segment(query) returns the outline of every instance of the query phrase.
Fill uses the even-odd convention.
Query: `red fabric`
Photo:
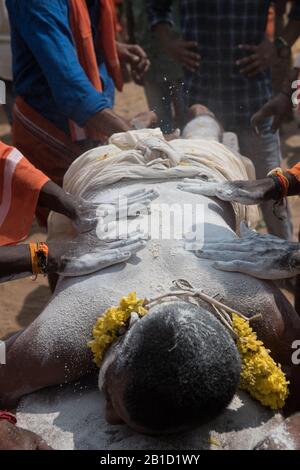
[[[17,243],[26,237],[30,230],[35,213],[41,188],[49,181],[49,178],[36,168],[18,151],[0,141],[0,245],[7,245]]]
[[[17,423],[17,418],[13,414],[6,411],[0,411],[0,419],[8,421],[12,424],[16,425]]]
[[[91,23],[88,8],[85,0],[69,0],[70,4],[70,23],[73,34],[79,60],[79,62],[97,91],[102,92],[102,87],[101,79],[99,72],[93,38]],[[123,81],[121,69],[116,47],[116,43],[115,38],[117,26],[117,20],[115,6],[113,0],[99,0],[101,12],[99,23],[99,48],[102,54],[107,68],[116,85],[117,89],[121,91],[123,87]],[[84,129],[80,129],[72,120],[70,123],[70,130],[73,141],[82,140],[87,137],[96,140],[103,140],[103,135],[90,130],[89,132]]]
[[[17,97],[14,109],[12,134],[14,146],[18,148],[36,168],[40,170],[54,182],[62,187],[64,175],[71,164],[83,151],[79,146],[72,142],[71,138],[32,108],[21,98]],[[48,209],[38,208],[37,213],[38,219],[40,224],[45,226],[49,213]]]

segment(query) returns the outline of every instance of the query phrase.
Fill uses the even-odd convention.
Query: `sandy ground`
[[[4,338],[24,328],[29,324],[37,317],[49,300],[50,296],[50,292],[46,279],[39,277],[35,282],[30,279],[20,280],[0,285],[0,338]],[[122,95],[118,94],[116,108],[119,113],[126,117],[132,117],[138,113],[147,109],[147,106],[144,94],[143,89],[133,84],[127,84]],[[300,160],[300,132],[295,121],[284,126],[282,133],[282,142],[284,155],[286,159],[285,164],[292,164]],[[300,221],[300,208],[298,196],[291,201],[291,208],[293,217],[295,237],[299,231]],[[0,108],[0,139],[10,142],[10,129],[3,113]],[[43,241],[46,237],[46,233],[42,231],[34,221],[29,240],[38,241]]]

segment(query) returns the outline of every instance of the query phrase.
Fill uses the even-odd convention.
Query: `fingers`
[[[183,67],[185,68],[189,71],[193,73],[194,73],[199,69],[200,63],[201,62],[196,62],[193,60],[189,58],[185,57],[183,57],[181,62]]]
[[[274,269],[266,263],[256,263],[244,261],[233,261],[231,262],[215,262],[213,265],[214,268],[222,271],[231,272],[236,272],[251,276],[260,279],[273,280],[286,278],[291,277],[291,273],[284,270],[278,269]]]
[[[182,49],[181,56],[181,60],[180,60],[183,66],[192,72],[196,72],[200,66],[200,62],[201,58],[200,54],[197,53],[190,50],[190,49],[194,49],[198,47],[198,43],[191,41],[181,41],[180,45]]]
[[[259,47],[257,45],[241,44],[237,47],[240,49],[247,51],[257,52],[257,51]]]
[[[144,202],[145,200],[149,200],[151,201],[156,199],[159,197],[159,193],[158,191],[154,189],[149,189],[151,190],[144,190],[144,193],[139,195],[137,195],[128,199],[128,205],[132,205],[132,204]]]
[[[137,62],[141,60],[148,60],[148,58],[146,53],[139,45],[133,44],[135,45],[128,45],[128,50],[131,54],[133,57],[134,62]]]
[[[240,239],[236,239],[231,241],[225,242],[219,242],[205,243],[201,250],[201,253],[199,253],[199,257],[203,253],[207,251],[209,252],[212,251],[219,253],[220,258],[220,253],[225,252],[235,252],[236,254],[235,259],[240,256],[240,254],[245,252],[248,253],[252,250],[253,246],[253,242],[248,240]],[[254,253],[251,254],[254,255]]]
[[[204,249],[201,251],[197,251],[196,256],[202,259],[205,259],[222,262],[231,262],[239,260],[240,261],[245,261],[249,262],[253,261],[253,253],[249,252],[248,250],[243,252],[232,251],[226,250],[216,250]]]
[[[111,242],[107,242],[107,249],[124,248],[126,248],[138,242],[144,242],[144,234],[140,233],[135,233],[137,234],[132,235],[129,237],[128,238],[115,241]]]
[[[217,185],[216,183],[206,182],[195,182],[194,180],[194,183],[179,183],[177,187],[179,190],[192,193],[210,197],[214,197],[216,195],[217,191]]]
[[[118,249],[105,251],[101,250],[95,250],[92,252],[84,254],[78,257],[65,258],[63,268],[57,273],[64,277],[76,277],[89,275],[102,270],[109,266],[114,265],[120,263],[126,262],[132,255],[130,251],[122,251]]]
[[[159,192],[154,189],[146,190],[148,189],[141,189],[121,196],[116,200],[111,201],[113,202],[107,204],[103,203],[99,206],[98,213],[98,219],[103,218],[106,224],[115,220],[123,219],[129,217],[135,217],[139,212],[142,213],[144,209],[150,205],[152,201],[159,197]]]
[[[262,125],[267,117],[269,117],[273,116],[274,112],[273,107],[268,103],[266,103],[261,109],[252,116],[251,120],[251,124],[255,131],[257,135],[260,135],[260,131],[259,129]]]
[[[128,48],[128,56],[129,62],[130,62],[134,72],[134,74],[137,80],[140,80],[148,70],[150,66],[150,62],[145,52],[140,46],[136,45],[129,45]]]
[[[157,198],[159,196],[159,192],[157,190],[153,189],[147,189],[143,188],[145,189],[138,190],[124,195],[125,198],[127,198],[127,203],[130,204],[138,202],[142,199],[148,199],[152,200]]]
[[[181,46],[186,49],[194,49],[198,47],[198,43],[195,41],[181,41]],[[200,59],[200,55],[201,54],[195,53],[198,59]]]
[[[218,261],[213,264],[213,267],[219,270],[230,272],[237,272],[250,275],[256,277],[257,277],[257,267],[256,263],[254,263],[246,261],[234,260],[236,261]]]
[[[132,254],[130,251],[122,251],[117,249],[110,252],[109,252],[105,255],[100,255],[98,259],[98,264],[95,260],[94,266],[91,269],[87,274],[91,274],[98,271],[102,270],[110,266],[123,263],[127,261],[131,258]]]
[[[236,61],[236,65],[241,66],[239,65],[245,66],[254,62],[259,59],[258,55],[257,54],[253,54],[246,57]]]
[[[129,244],[127,248],[132,253],[130,254],[135,254],[142,250],[146,247],[147,243],[146,241],[142,240],[135,242]]]
[[[260,60],[255,60],[245,67],[244,66],[241,70],[240,68],[240,73],[241,73],[249,77],[255,76],[256,75],[262,71],[262,65]]]

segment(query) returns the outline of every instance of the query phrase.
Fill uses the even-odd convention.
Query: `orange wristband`
[[[277,177],[281,187],[282,194],[282,198],[286,198],[288,194],[289,186],[289,181],[285,175],[284,176],[283,172],[281,168],[277,168],[268,173],[268,176],[273,176]]]
[[[48,247],[46,243],[30,243],[29,246],[30,254],[31,256],[32,270],[33,275],[37,276],[39,274],[45,274],[47,273],[48,261],[48,257],[49,251]]]

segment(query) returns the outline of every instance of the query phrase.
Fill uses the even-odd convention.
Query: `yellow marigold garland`
[[[288,395],[288,382],[285,377],[280,365],[277,365],[270,355],[268,351],[264,346],[250,326],[249,322],[232,312],[232,325],[239,338],[237,341],[237,346],[241,357],[242,365],[240,388],[246,390],[257,400],[265,406],[269,407],[274,410],[283,408],[286,399]],[[87,344],[94,355],[94,361],[99,367],[103,359],[105,353],[111,344],[118,338],[121,329],[127,326],[131,313],[136,312],[141,318],[149,312],[145,307],[145,299],[137,299],[136,293],[132,292],[127,296],[122,297],[118,306],[113,306],[107,309],[103,315],[98,318],[93,330],[93,339]]]
[[[94,355],[94,362],[99,366],[109,346],[118,338],[120,329],[126,326],[132,312],[136,312],[142,318],[148,311],[143,307],[144,303],[144,299],[137,299],[136,293],[134,292],[126,296],[122,297],[118,306],[111,307],[105,311],[104,315],[98,318],[93,330],[93,340],[88,343],[89,348],[91,349]]]
[[[288,382],[285,377],[280,365],[277,365],[270,355],[268,350],[264,347],[262,342],[257,339],[257,335],[252,329],[247,321],[235,314],[232,314],[233,327],[239,337],[237,344],[240,354],[242,363],[242,367],[240,384],[240,388],[247,391],[256,399],[265,406],[269,407],[274,410],[283,408],[286,399],[288,395]]]

